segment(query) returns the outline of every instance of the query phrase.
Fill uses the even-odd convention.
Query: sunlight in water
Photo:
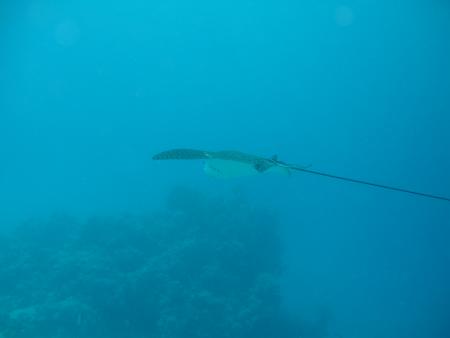
[[[342,27],[346,27],[352,25],[354,21],[354,14],[353,10],[349,7],[345,6],[340,6],[336,8],[335,13],[335,20],[337,25]]]

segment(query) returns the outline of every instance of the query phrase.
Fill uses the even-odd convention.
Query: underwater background
[[[85,1],[4,0],[0,5],[0,338],[152,337],[268,337],[295,338],[450,337],[450,203],[298,173],[289,177],[267,174],[230,180],[218,180],[204,175],[201,161],[157,162],[151,159],[156,152],[179,147],[212,150],[232,149],[269,157],[276,153],[281,160],[336,174],[449,197],[450,193],[450,2],[443,0],[373,0],[185,1],[177,0]]]

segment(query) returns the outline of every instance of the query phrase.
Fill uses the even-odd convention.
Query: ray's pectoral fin
[[[181,149],[174,149],[162,152],[155,155],[153,157],[154,160],[191,160],[206,159],[210,158],[209,152],[201,150],[191,149],[179,148]]]

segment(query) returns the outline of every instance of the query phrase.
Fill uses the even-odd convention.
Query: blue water
[[[354,1],[165,1],[4,1],[0,6],[0,218],[2,230],[0,260],[0,337],[8,337],[199,337],[434,337],[450,337],[450,203],[298,173],[288,177],[269,175],[218,181],[203,174],[201,162],[152,162],[154,153],[177,147],[213,150],[234,149],[269,157],[276,153],[282,160],[341,175],[449,197],[450,191],[450,5],[446,0]]]

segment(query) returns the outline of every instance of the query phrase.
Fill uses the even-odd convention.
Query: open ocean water
[[[232,150],[278,159],[314,170],[450,198],[450,2],[443,0],[370,0],[188,1],[174,0],[86,1],[3,0],[0,4],[0,338],[450,338],[450,202],[298,172],[286,176],[269,173],[231,179],[217,179],[204,174],[202,161],[154,161],[151,156],[176,147],[211,151]]]

